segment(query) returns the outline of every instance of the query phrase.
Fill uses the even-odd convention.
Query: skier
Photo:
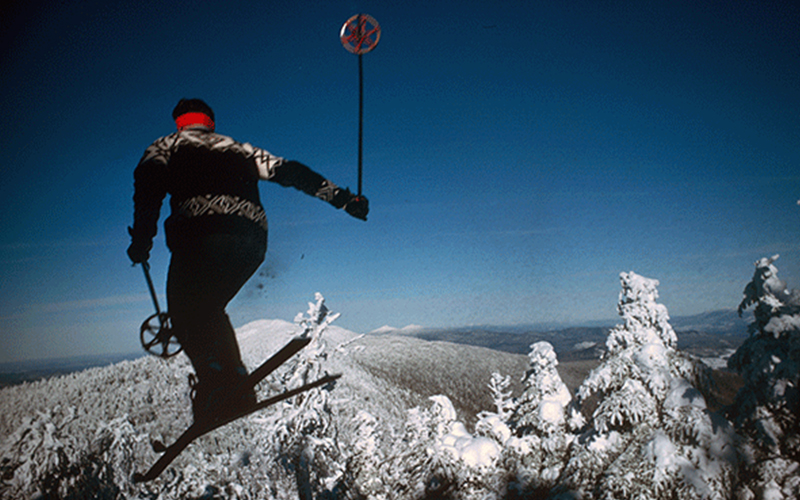
[[[134,264],[147,262],[163,199],[170,194],[171,214],[164,223],[166,243],[172,253],[167,278],[167,303],[173,331],[193,365],[197,377],[190,377],[192,392],[192,407],[195,421],[231,414],[256,402],[252,389],[233,402],[225,399],[247,376],[233,328],[225,311],[226,306],[264,260],[267,243],[267,219],[260,200],[257,182],[262,179],[293,187],[325,201],[359,219],[367,220],[368,200],[336,185],[301,163],[275,156],[267,151],[216,133],[213,110],[201,99],[181,99],[172,113],[178,132],[158,139],[148,147],[134,172],[134,223],[129,229],[131,243],[127,252]]]

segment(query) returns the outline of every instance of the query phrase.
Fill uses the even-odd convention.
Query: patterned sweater
[[[303,164],[272,155],[267,151],[216,133],[202,126],[196,126],[157,139],[146,150],[134,172],[134,222],[132,233],[133,238],[153,238],[157,231],[157,224],[162,203],[166,195],[170,195],[171,214],[164,224],[168,247],[173,250],[192,243],[197,236],[216,232],[239,233],[267,231],[267,218],[260,200],[257,184],[259,180],[268,180],[284,186],[291,186],[341,208],[344,202],[337,186]]]

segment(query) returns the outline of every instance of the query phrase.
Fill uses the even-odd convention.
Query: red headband
[[[180,131],[192,125],[202,125],[214,131],[215,127],[214,121],[206,114],[199,112],[188,112],[177,117],[175,120],[178,130]]]

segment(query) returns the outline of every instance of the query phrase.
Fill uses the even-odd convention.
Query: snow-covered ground
[[[713,369],[727,369],[727,364],[730,357],[735,353],[735,349],[728,349],[725,353],[720,356],[710,357],[705,357],[699,358],[707,365]]]
[[[427,341],[382,330],[379,335],[361,335],[330,324],[335,314],[319,314],[325,303],[319,295],[294,322],[261,319],[237,330],[245,364],[252,369],[303,330],[315,341],[258,387],[261,398],[330,372],[344,374],[334,389],[316,390],[230,424],[196,441],[154,482],[133,485],[131,475],[145,469],[158,458],[149,443],[156,439],[170,443],[190,424],[189,363],[182,355],[167,361],[150,357],[0,390],[0,498],[320,498],[414,499],[431,498],[495,499],[504,498],[799,498],[800,464],[797,460],[797,408],[800,296],[782,287],[772,260],[759,262],[741,307],[754,306],[758,332],[729,358],[747,383],[735,407],[725,414],[712,412],[706,402],[711,392],[709,364],[680,351],[664,305],[658,304],[657,281],[623,272],[618,308],[622,322],[609,331],[604,358],[572,391],[564,382],[555,351],[547,341],[533,344],[527,357],[477,347]]]

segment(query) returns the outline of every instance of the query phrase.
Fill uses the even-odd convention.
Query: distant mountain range
[[[609,329],[616,323],[610,320],[590,326],[552,328],[545,325],[477,326],[445,328],[428,328],[413,324],[402,328],[385,326],[371,332],[367,335],[394,335],[407,336],[430,341],[441,341],[486,348],[509,353],[527,355],[531,344],[541,341],[548,341],[554,346],[560,361],[571,361],[597,359],[604,349]],[[752,320],[752,313],[748,312],[741,319],[735,310],[721,310],[690,316],[679,316],[670,319],[670,323],[677,332],[679,348],[701,357],[723,356],[736,349],[748,336],[747,326]],[[92,355],[67,358],[9,363],[0,364],[0,387],[71,373],[94,367],[104,366],[141,357],[143,353]]]
[[[598,358],[604,349],[608,333],[615,323],[611,321],[604,325],[549,329],[534,325],[494,326],[477,326],[450,328],[426,328],[415,325],[397,329],[385,326],[371,333],[377,335],[387,334],[409,336],[430,341],[441,341],[483,347],[516,354],[528,354],[532,343],[543,341],[551,343],[562,361]],[[669,319],[678,337],[678,348],[701,357],[723,356],[736,349],[748,337],[748,325],[752,320],[752,313],[745,313],[741,319],[735,310],[721,310],[690,316],[680,316]]]
[[[87,355],[73,357],[3,363],[0,364],[0,388],[17,384],[71,373],[95,367],[107,366],[127,360],[131,360],[144,356],[140,353]]]

